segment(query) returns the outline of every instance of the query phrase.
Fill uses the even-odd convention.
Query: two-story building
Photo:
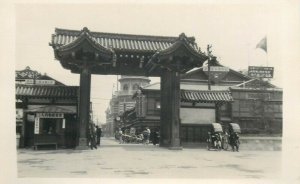
[[[268,133],[272,133],[281,134],[282,130],[282,89],[279,88],[267,82],[252,78],[241,73],[219,64],[217,60],[213,60],[209,72],[207,66],[202,67],[189,72],[181,76],[181,106],[180,110],[181,128],[180,134],[182,143],[196,143],[205,141],[212,122],[218,122],[222,124],[224,128],[228,128],[228,123],[233,122],[240,124],[243,133],[249,134]],[[147,126],[153,129],[160,129],[160,83],[154,83],[140,89],[140,92],[136,94],[132,97],[137,100],[135,109],[130,110],[125,114],[128,123],[125,127],[135,127],[140,130]],[[208,78],[210,82],[210,86],[208,86]]]
[[[76,146],[77,142],[78,123],[77,119],[78,115],[78,86],[67,86],[50,77],[45,74],[43,75],[26,67],[25,70],[16,71],[16,116],[16,130],[18,135],[20,135],[20,142],[19,147],[29,147],[52,146],[66,148],[71,148]]]

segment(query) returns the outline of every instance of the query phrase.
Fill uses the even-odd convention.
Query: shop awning
[[[73,109],[75,108],[64,107],[56,106],[52,105],[50,106],[46,106],[33,109],[26,110],[26,112],[39,113],[58,113],[71,114],[75,114],[76,112],[77,111]]]
[[[233,101],[233,99],[229,91],[212,91],[204,90],[206,91],[194,90],[181,90],[181,101],[186,102],[202,102],[206,103],[219,102],[229,102]]]

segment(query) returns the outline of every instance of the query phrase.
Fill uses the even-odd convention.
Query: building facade
[[[16,133],[20,138],[19,147],[32,147],[36,148],[41,146],[46,147],[52,146],[64,148],[72,148],[76,146],[77,142],[78,122],[77,123],[78,111],[78,86],[67,86],[45,74],[43,75],[26,67],[26,70],[16,71]]]
[[[121,76],[121,77],[118,81],[120,84],[120,90],[116,89],[118,90],[112,95],[112,99],[110,101],[109,106],[106,111],[106,132],[109,136],[113,136],[117,128],[122,127],[122,122],[121,120],[123,113],[134,108],[135,106],[135,101],[132,97],[135,92],[141,87],[148,85],[150,83],[150,79],[148,77],[138,76]]]
[[[180,137],[182,143],[195,143],[206,142],[207,133],[210,129],[211,123],[216,122],[221,123],[226,130],[229,123],[234,122],[240,124],[243,134],[273,134],[280,135],[282,132],[282,89],[275,86],[266,81],[251,78],[247,76],[222,65],[215,60],[212,63],[209,74],[207,66],[191,71],[181,76],[180,89],[180,96],[181,100],[180,109]],[[142,130],[146,125],[152,129],[160,129],[160,104],[161,100],[160,91],[160,83],[155,83],[141,88],[141,94],[135,94],[134,97],[140,106],[135,107],[135,112],[127,113],[125,122],[128,122],[126,126],[127,128],[132,126]],[[145,113],[137,112],[141,107]],[[208,80],[210,77],[210,87],[208,87]]]

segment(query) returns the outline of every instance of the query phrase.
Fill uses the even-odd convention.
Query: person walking
[[[158,130],[156,130],[153,132],[153,136],[152,141],[153,145],[155,145],[159,143],[159,134]]]
[[[101,127],[100,129],[99,126],[96,126],[96,131],[97,141],[97,145],[100,146],[100,142],[102,133]]]
[[[122,144],[123,142],[123,137],[122,139],[123,133],[121,128],[119,128],[119,133],[118,131],[119,137],[119,144]]]
[[[95,132],[93,124],[90,124],[89,132],[90,146],[90,147],[93,151],[93,148],[97,149],[96,138]]]
[[[151,132],[149,128],[147,126],[143,133],[143,134],[145,140],[144,142],[147,146],[149,143],[149,141]]]

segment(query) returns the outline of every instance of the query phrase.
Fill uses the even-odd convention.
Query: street
[[[133,144],[120,144],[112,138],[102,138],[101,143],[101,147],[96,150],[74,150],[70,149],[50,150],[41,150],[35,151],[31,149],[21,149],[17,151],[18,173],[18,177],[22,178],[35,177],[58,178],[74,177],[81,178],[141,178],[197,178],[208,179],[212,178],[216,179],[275,179],[281,177],[281,151],[257,151],[241,150],[240,152],[222,151],[208,151],[203,148],[185,148],[182,150],[170,150],[156,146],[151,145]]]

